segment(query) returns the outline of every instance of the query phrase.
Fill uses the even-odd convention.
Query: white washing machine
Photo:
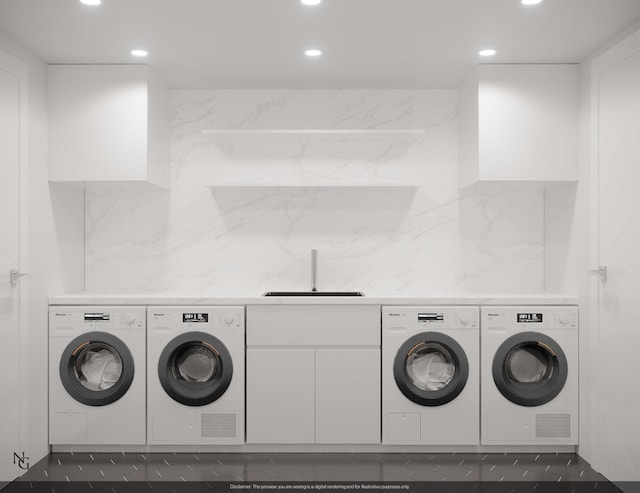
[[[245,414],[245,321],[243,306],[217,307],[204,306],[180,307],[148,307],[148,354],[147,411],[148,443],[181,445],[200,444],[244,444]]]
[[[524,307],[483,307],[481,311],[481,348],[482,352],[481,383],[482,388],[481,405],[482,424],[481,433],[482,444],[519,445],[574,445],[578,443],[578,308],[574,306],[528,306]]]
[[[479,309],[475,307],[392,306],[382,308],[382,382],[383,444],[474,445],[479,444]]]
[[[146,444],[146,412],[145,408],[146,360],[145,307],[74,307],[60,306],[49,308],[49,442],[53,445],[62,444],[111,445]]]

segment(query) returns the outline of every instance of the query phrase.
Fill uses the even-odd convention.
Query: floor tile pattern
[[[110,481],[114,482],[137,481],[151,482],[156,481],[186,482],[199,481],[242,481],[246,482],[275,481],[363,481],[378,482],[401,481],[508,482],[531,481],[541,482],[586,481],[607,481],[604,477],[592,470],[586,461],[574,454],[449,454],[409,453],[405,454],[353,453],[278,453],[229,453],[225,454],[155,453],[144,454],[134,453],[53,453],[36,464],[22,477],[20,481]]]

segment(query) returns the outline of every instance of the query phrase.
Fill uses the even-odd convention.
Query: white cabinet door
[[[462,86],[460,92],[460,157],[459,176],[461,185],[466,186],[479,181],[573,181],[578,179],[578,66],[574,64],[482,64]]]
[[[146,181],[162,186],[169,186],[169,93],[163,83],[153,75],[145,65],[49,65],[49,180],[54,181]]]
[[[380,429],[381,425],[380,414],[381,401],[380,396],[380,349],[317,349],[316,354],[316,443],[349,443],[353,444],[364,443],[380,443]]]
[[[315,443],[315,351],[311,349],[247,349],[247,443]]]

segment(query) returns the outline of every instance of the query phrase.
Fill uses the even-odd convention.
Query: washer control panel
[[[415,306],[382,306],[382,323],[383,327],[394,328],[418,328],[422,327],[426,330],[451,329],[479,329],[479,307],[459,307]]]
[[[50,328],[54,333],[59,332],[63,333],[65,328],[72,327],[76,330],[81,328],[83,331],[90,330],[108,330],[134,328],[145,328],[146,315],[145,308],[104,306],[90,307],[77,306],[79,307],[51,307],[49,311],[50,319]]]

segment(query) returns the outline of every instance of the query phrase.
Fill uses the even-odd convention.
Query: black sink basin
[[[341,291],[274,291],[270,291],[263,294],[263,296],[292,297],[316,297],[320,296],[329,297],[361,297],[365,295],[361,292]]]

